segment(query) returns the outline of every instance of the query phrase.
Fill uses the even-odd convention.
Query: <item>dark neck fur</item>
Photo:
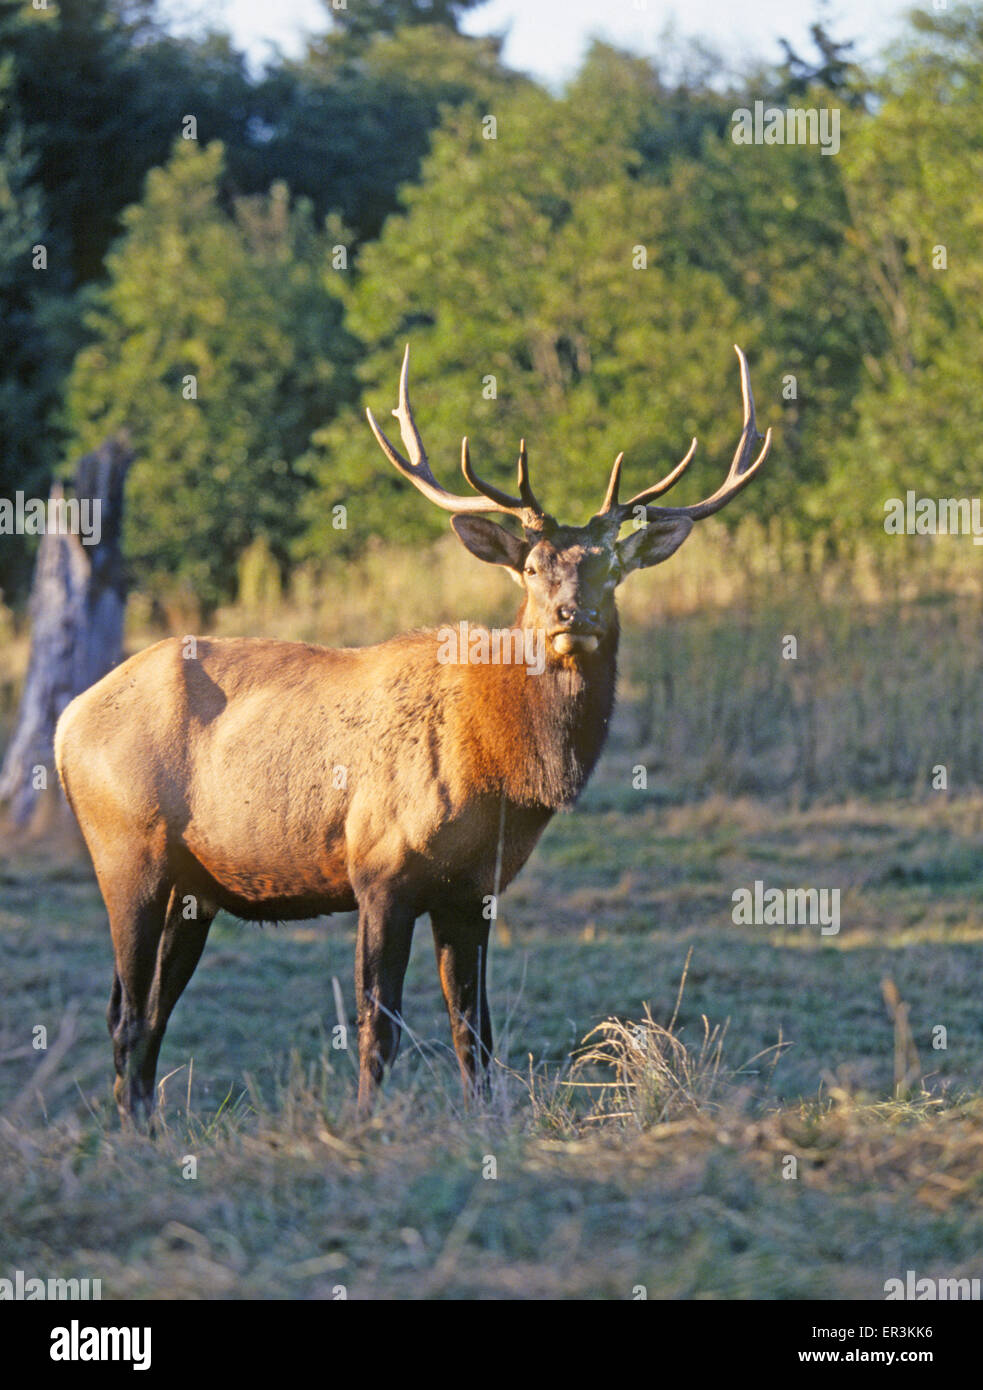
[[[525,804],[535,803],[554,810],[571,807],[580,795],[595,766],[605,743],[614,706],[619,625],[616,615],[596,651],[572,661],[558,661],[551,653],[544,672],[530,677],[523,683],[525,747],[518,765],[508,778],[510,797]]]

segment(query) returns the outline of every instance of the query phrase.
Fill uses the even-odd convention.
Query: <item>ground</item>
[[[506,896],[495,931],[490,985],[500,1058],[491,1105],[470,1115],[461,1106],[426,922],[419,923],[407,984],[405,1048],[374,1120],[355,1122],[353,1057],[336,1047],[333,977],[352,1012],[352,918],[260,929],[219,918],[200,967],[175,1013],[162,1053],[165,1130],[155,1142],[121,1134],[110,1095],[111,1055],[103,1017],[111,976],[111,948],[102,904],[85,862],[47,847],[8,856],[0,881],[0,1112],[0,1272],[102,1278],[104,1297],[460,1297],[883,1298],[885,1280],[906,1274],[979,1277],[983,1230],[983,1016],[979,993],[983,799],[853,801],[789,809],[788,800],[712,796],[676,806],[635,787],[617,740],[580,808],[555,820],[525,873]],[[732,892],[758,879],[769,885],[841,886],[841,930],[733,925]],[[607,1038],[626,1087],[572,1084],[616,1079],[600,1062],[571,1069],[571,1052],[605,1018],[640,1025]],[[910,1042],[885,1005],[885,978],[909,1008]],[[896,1045],[918,1064],[896,1098]],[[688,956],[688,972],[671,1037],[644,1023],[670,1024]],[[32,1047],[34,1026],[47,1028],[47,1050]]]

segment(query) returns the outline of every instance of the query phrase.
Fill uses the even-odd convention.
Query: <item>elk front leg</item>
[[[363,1117],[370,1112],[385,1071],[394,1061],[399,1048],[403,982],[409,957],[415,914],[387,892],[369,890],[359,896],[359,917],[356,948],[355,977],[359,1050],[358,1110]]]
[[[486,992],[486,968],[490,923],[483,917],[481,906],[468,907],[443,907],[431,913],[436,954],[442,988],[449,1015],[453,1041],[466,1091],[469,1096],[476,1092],[487,1094],[487,1071],[492,1055],[492,1031]]]

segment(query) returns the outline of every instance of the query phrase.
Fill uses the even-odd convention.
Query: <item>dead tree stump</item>
[[[109,439],[95,452],[80,459],[75,473],[74,498],[89,503],[92,517],[99,516],[98,540],[87,545],[66,526],[46,527],[39,546],[29,603],[31,646],[27,675],[17,717],[0,769],[0,801],[16,828],[48,823],[64,803],[53,761],[53,739],[56,722],[67,704],[120,661],[127,584],[120,547],[124,486],[132,455],[124,438]],[[63,490],[57,485],[52,489],[51,500],[60,504]],[[58,511],[49,505],[48,518]]]

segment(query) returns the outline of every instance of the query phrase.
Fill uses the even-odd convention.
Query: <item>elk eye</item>
[[[537,573],[536,567],[530,564],[525,566],[524,573],[528,575],[533,576]]]

